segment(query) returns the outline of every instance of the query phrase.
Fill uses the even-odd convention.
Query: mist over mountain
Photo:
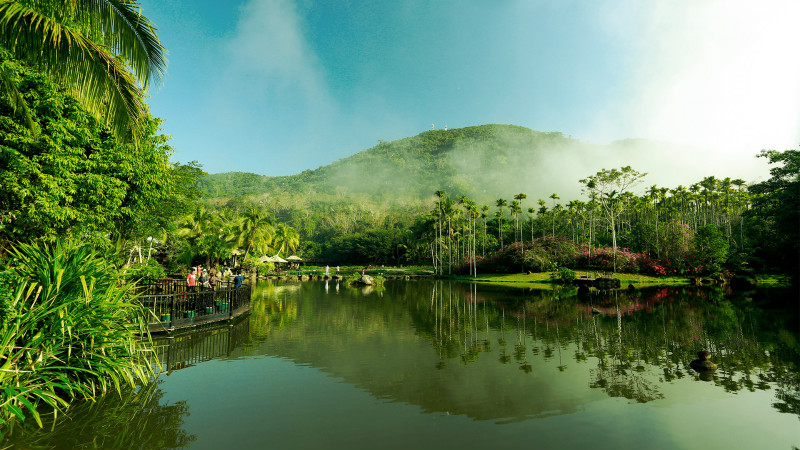
[[[273,177],[241,172],[213,174],[203,177],[199,187],[207,194],[206,200],[215,203],[244,198],[259,203],[285,207],[332,201],[349,201],[375,204],[384,209],[391,205],[406,205],[427,203],[439,189],[453,197],[465,195],[482,204],[490,204],[498,198],[511,198],[518,193],[525,193],[532,207],[534,200],[556,193],[565,201],[582,197],[580,180],[601,170],[629,166],[648,174],[637,193],[654,184],[672,188],[698,182],[708,176],[741,178],[749,183],[763,178],[767,173],[766,164],[755,159],[756,148],[750,158],[734,161],[732,156],[712,154],[701,149],[639,139],[630,139],[603,145],[580,141],[556,132],[541,132],[514,125],[482,125],[456,129],[427,131],[415,136],[389,142],[380,141],[376,146],[317,169],[290,176]],[[716,170],[714,161],[726,171]]]

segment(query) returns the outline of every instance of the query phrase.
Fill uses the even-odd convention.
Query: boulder
[[[621,283],[620,280],[615,278],[600,277],[593,280],[593,286],[598,289],[617,289],[621,287]]]
[[[367,275],[362,275],[359,279],[355,281],[355,285],[356,284],[368,286],[374,286],[377,284],[371,276]]]

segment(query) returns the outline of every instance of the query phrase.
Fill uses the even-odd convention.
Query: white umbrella
[[[266,255],[259,258],[259,262],[263,263],[268,262],[275,262],[275,260],[271,257]]]
[[[272,261],[274,262],[281,263],[287,263],[288,261],[282,258],[278,255],[276,255],[272,257]]]

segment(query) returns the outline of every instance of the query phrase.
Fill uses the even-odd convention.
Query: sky
[[[541,0],[327,0],[140,0],[143,14],[153,21],[168,52],[168,70],[161,84],[150,88],[148,101],[152,114],[163,119],[162,132],[172,137],[173,161],[198,161],[208,173],[239,171],[273,176],[288,175],[323,166],[387,141],[405,138],[433,128],[455,128],[492,123],[518,125],[541,131],[556,131],[582,141],[601,144],[633,137],[685,145],[691,154],[674,156],[731,172],[731,176],[753,179],[756,170],[766,173],[766,166],[753,158],[762,149],[786,150],[800,148],[800,60],[797,56],[796,20],[800,15],[800,2],[793,0]]]

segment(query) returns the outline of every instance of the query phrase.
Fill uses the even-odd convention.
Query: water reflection
[[[666,398],[664,387],[684,379],[709,382],[727,392],[775,389],[775,410],[797,414],[800,396],[796,313],[770,309],[759,303],[759,294],[729,294],[718,289],[658,288],[597,293],[581,302],[572,289],[538,290],[486,288],[482,286],[445,282],[387,283],[384,295],[344,286],[338,292],[323,284],[263,285],[256,290],[262,301],[253,305],[253,338],[246,353],[261,352],[317,367],[373,393],[376,397],[420,405],[424,410],[463,414],[481,420],[522,420],[547,414],[568,413],[593,400],[592,391],[642,404]],[[719,369],[701,374],[691,369],[690,364],[698,350],[708,350]],[[508,401],[496,402],[482,390],[491,385],[502,385],[502,390],[493,392],[508,396]],[[588,387],[590,392],[575,393],[577,383]],[[419,342],[427,342],[433,353],[419,349]],[[511,376],[507,370],[513,369],[521,376]]]
[[[155,349],[160,371],[168,376],[172,371],[183,369],[202,362],[231,355],[231,352],[249,338],[250,332],[250,317],[246,315],[226,326],[213,326],[193,332],[186,332],[168,336],[161,336],[154,338]]]
[[[69,449],[92,448],[137,449],[166,449],[186,447],[197,438],[181,429],[185,419],[189,414],[188,401],[180,401],[170,404],[163,401],[164,393],[160,387],[164,380],[160,379],[136,389],[127,388],[120,396],[112,392],[101,397],[95,402],[87,401],[74,403],[65,414],[55,417],[45,414],[44,427],[40,428],[31,420],[16,428],[8,439],[8,443],[18,448],[60,448]],[[204,328],[193,333],[183,333],[167,337],[158,336],[154,340],[161,376],[169,376],[173,371],[188,368],[202,362],[217,358],[230,356],[232,350],[248,339],[250,332],[250,321],[247,315],[228,326]]]
[[[164,394],[157,382],[136,390],[126,389],[121,396],[114,394],[105,395],[93,403],[88,401],[77,403],[71,406],[66,417],[62,416],[54,423],[45,419],[44,427],[40,428],[30,420],[22,425],[16,425],[5,444],[22,449],[40,449],[44,448],[63,449],[101,448],[106,449],[169,449],[186,447],[197,438],[183,430],[184,419],[189,415],[187,401],[181,401],[166,405],[162,400]]]
[[[653,428],[642,427],[635,443],[648,442],[655,448],[692,447],[690,441],[678,441],[670,427],[695,421],[704,425],[701,434],[728,427],[733,416],[714,421],[707,418],[709,404],[718,399],[716,414],[732,405],[749,412],[754,404],[763,405],[751,428],[762,430],[761,442],[782,444],[791,439],[785,426],[773,425],[800,417],[800,353],[797,308],[774,308],[776,297],[792,294],[773,290],[734,295],[717,289],[658,288],[595,293],[579,300],[574,289],[514,289],[437,281],[387,282],[384,288],[370,291],[333,282],[263,282],[253,289],[251,317],[231,326],[162,341],[159,357],[166,372],[161,381],[115,403],[112,395],[97,404],[76,405],[56,428],[16,435],[21,448],[64,442],[63,447],[175,448],[189,446],[196,437],[184,430],[184,421],[197,433],[214,433],[217,418],[212,409],[235,411],[230,422],[253,424],[245,429],[257,446],[265,429],[276,442],[295,443],[294,424],[307,420],[322,438],[315,446],[323,448],[333,434],[352,444],[342,423],[358,423],[359,430],[380,429],[380,423],[430,428],[427,446],[436,447],[456,435],[477,439],[477,433],[497,431],[493,424],[512,424],[499,433],[542,436],[554,421],[601,433],[606,424],[596,418],[612,416],[632,426],[626,432],[633,437],[641,413],[651,414],[642,422],[658,424],[664,435],[651,438]],[[708,350],[717,370],[699,374],[690,365],[699,350]],[[220,395],[212,380],[235,379]],[[574,447],[599,447],[592,436],[588,442],[571,441]],[[399,447],[419,447],[419,441],[391,441]],[[511,448],[524,446],[525,440],[504,440]],[[230,360],[231,364],[200,364],[211,359]],[[556,430],[549,446],[565,441]],[[378,447],[365,433],[364,446]],[[182,389],[191,383],[212,389]],[[440,432],[446,425],[457,431],[449,435]],[[321,399],[335,399],[335,406],[322,404]],[[607,447],[616,443],[605,434]],[[459,421],[439,420],[460,415]],[[464,417],[485,423],[466,423]],[[741,404],[727,401],[745,397]],[[189,404],[196,414],[189,418]]]

